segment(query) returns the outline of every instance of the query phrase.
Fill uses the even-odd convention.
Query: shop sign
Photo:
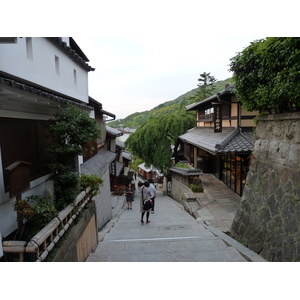
[[[214,132],[222,132],[222,106],[219,104],[214,106]]]

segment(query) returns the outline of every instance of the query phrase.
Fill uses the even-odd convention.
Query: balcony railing
[[[214,117],[214,113],[210,113],[212,114],[199,115],[199,117],[198,121],[203,122],[208,122],[213,121]]]
[[[66,233],[78,215],[83,209],[86,205],[91,199],[91,188],[87,188],[86,191],[82,191],[77,197],[74,203],[70,204],[64,209],[51,221],[28,242],[24,241],[3,241],[3,253],[15,253],[19,254],[19,260],[20,262],[24,261],[24,253],[30,253],[35,255],[35,262],[42,262],[47,257],[50,252],[58,242],[62,236]]]

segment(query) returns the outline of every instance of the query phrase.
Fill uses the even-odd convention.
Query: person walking
[[[156,194],[156,188],[155,188],[153,179],[149,179],[149,189],[151,194],[151,198],[153,205],[151,209],[151,213],[153,214],[154,213],[154,209]]]
[[[146,212],[146,222],[147,224],[150,223],[149,217],[150,213],[150,209],[146,210],[144,209],[143,204],[144,206],[144,201],[150,198],[151,198],[151,194],[148,188],[149,188],[149,183],[148,181],[144,181],[146,182],[142,185],[138,185],[140,186],[140,205],[141,219],[141,223],[144,224],[144,216]]]
[[[125,191],[126,195],[127,208],[127,210],[132,210],[132,203],[134,200],[134,190],[131,183],[129,183]]]

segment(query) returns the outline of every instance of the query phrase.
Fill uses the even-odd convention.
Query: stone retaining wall
[[[174,178],[172,176],[171,194],[171,198],[175,200],[180,203],[180,204],[185,205],[184,197],[184,193],[189,193],[191,192],[189,188],[184,184],[180,182]]]
[[[242,199],[241,209],[237,212],[231,229],[231,233],[234,238],[269,261],[300,261],[300,113],[291,113],[287,114],[271,115],[258,116],[256,137],[252,162],[247,177]]]

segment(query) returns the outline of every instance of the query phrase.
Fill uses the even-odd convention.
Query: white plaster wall
[[[46,38],[34,37],[32,39],[32,59],[27,57],[26,42],[26,37],[21,38],[17,38],[17,44],[0,44],[0,70],[7,73],[45,87],[54,91],[88,103],[88,71],[69,54],[56,42]],[[55,60],[56,55],[59,59],[59,75],[56,73]],[[77,84],[74,81],[74,70],[76,70]]]
[[[100,194],[99,194],[95,197],[94,198],[96,204],[97,214],[97,223],[98,231],[109,221],[112,219],[112,209],[111,196],[109,174],[109,168],[107,168],[102,177],[103,181],[103,186],[101,186],[100,190]]]

